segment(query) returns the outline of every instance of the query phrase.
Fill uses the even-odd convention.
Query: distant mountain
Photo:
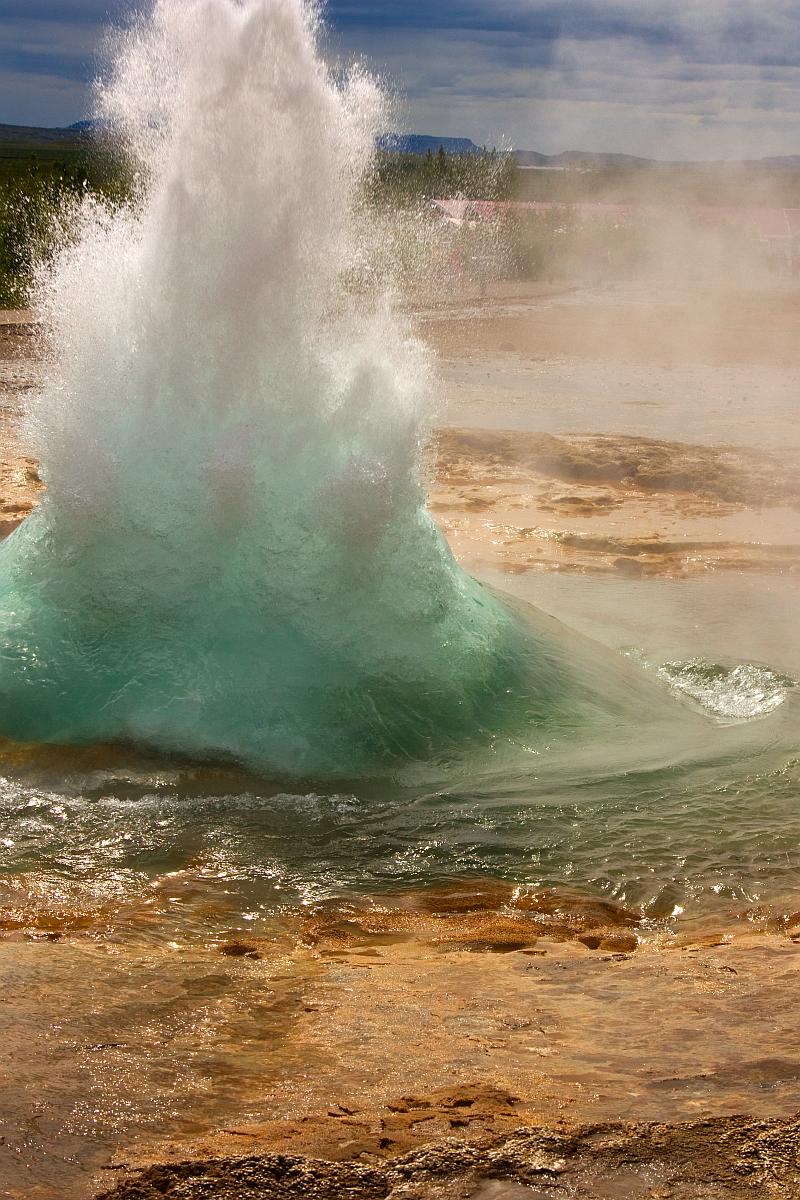
[[[552,155],[530,150],[519,149],[505,152],[513,155],[521,167],[595,170],[613,167],[641,168],[686,166],[693,167],[737,167],[800,170],[800,155],[775,156],[753,159],[694,162],[666,161],[619,153],[604,153],[572,150]],[[66,128],[47,128],[0,123],[0,157],[13,157],[40,152],[42,156],[55,159],[61,149],[79,154],[86,145],[86,137],[102,131],[107,125],[103,120],[85,119],[74,123]],[[385,151],[411,155],[437,154],[441,146],[448,155],[478,155],[484,150],[471,139],[412,133],[385,133],[377,139],[378,148]]]
[[[85,119],[74,123],[69,126],[68,130],[84,133],[88,132],[90,133],[107,128],[107,122],[102,119]]]
[[[634,167],[647,167],[656,165],[656,160],[619,153],[603,153],[579,151],[567,151],[552,156],[533,151],[515,150],[511,151],[520,166],[533,166],[545,168],[570,168],[601,169],[615,166]]]
[[[553,155],[546,155],[535,151],[511,150],[520,166],[556,169],[575,169],[596,170],[616,167],[639,168],[675,167],[679,166],[698,167],[752,167],[796,169],[800,168],[800,156],[765,157],[757,159],[694,161],[677,160],[667,161],[619,153],[602,153],[582,151],[568,151]]]
[[[33,127],[17,125],[0,124],[0,142],[7,144],[54,146],[61,144],[75,144],[78,133],[77,129],[49,128]]]
[[[441,146],[447,154],[470,155],[482,153],[482,149],[469,138],[439,137],[430,135],[389,133],[380,136],[377,141],[378,148],[385,151],[413,155],[425,155],[430,151],[435,155]]]
[[[800,168],[800,155],[768,157],[756,160],[751,160],[754,164],[769,167],[796,169]]]

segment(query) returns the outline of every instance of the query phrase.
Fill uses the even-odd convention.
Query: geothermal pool
[[[110,748],[68,750],[6,744],[0,823],[6,883],[24,887],[46,926],[48,911],[120,909],[145,902],[151,887],[185,871],[225,896],[226,921],[244,934],[265,927],[285,909],[360,892],[369,894],[434,885],[463,875],[490,876],[540,888],[570,885],[642,911],[657,929],[677,919],[733,918],[747,908],[787,899],[800,865],[800,821],[794,803],[798,780],[794,744],[796,697],[788,683],[798,671],[797,646],[780,636],[775,610],[789,611],[796,598],[795,581],[755,576],[676,583],[612,581],[537,575],[504,579],[506,586],[631,656],[636,669],[648,673],[665,660],[735,664],[723,651],[731,644],[747,650],[745,662],[769,662],[773,671],[740,681],[713,676],[704,703],[744,702],[748,713],[783,699],[768,715],[742,722],[708,717],[702,750],[669,740],[670,726],[634,731],[604,752],[578,745],[550,761],[541,753],[519,770],[497,753],[498,765],[484,763],[431,788],[419,767],[399,779],[316,781],[302,788],[224,767],[204,766]],[[676,708],[687,702],[669,692],[680,675],[660,683]],[[698,682],[687,667],[689,688]]]

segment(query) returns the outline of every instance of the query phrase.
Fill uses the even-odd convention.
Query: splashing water
[[[773,712],[785,702],[787,690],[796,686],[793,679],[768,668],[748,663],[730,668],[696,659],[685,662],[664,663],[659,669],[659,675],[678,693],[689,697],[706,710],[723,721],[746,721],[766,716]]]
[[[152,13],[120,39],[111,80],[100,92],[101,108],[140,179],[136,204],[114,212],[86,203],[79,233],[41,281],[39,303],[55,346],[50,381],[30,407],[27,431],[48,488],[41,506],[0,548],[0,734],[36,742],[132,741],[190,755],[231,757],[261,769],[294,776],[375,774],[411,761],[447,762],[477,740],[483,756],[504,744],[534,755],[558,731],[574,737],[672,707],[667,693],[533,613],[524,618],[460,570],[425,506],[420,472],[432,390],[427,354],[397,311],[390,280],[377,274],[379,229],[362,197],[384,111],[379,87],[359,69],[337,82],[318,54],[318,14],[303,0],[157,0]]]
[[[101,91],[102,109],[142,180],[137,205],[114,213],[86,206],[79,239],[64,250],[40,288],[39,302],[55,344],[53,377],[32,406],[28,432],[49,490],[40,508],[2,547],[0,731],[12,737],[43,741],[129,739],[196,754],[225,754],[287,772],[354,772],[422,754],[474,728],[516,681],[523,642],[517,618],[459,569],[425,508],[419,458],[427,432],[429,370],[426,354],[395,311],[388,281],[360,299],[345,283],[370,260],[370,220],[359,201],[383,107],[378,87],[358,69],[337,84],[317,52],[316,12],[297,0],[158,0],[152,13],[121,40],[112,81]],[[543,661],[538,703],[545,712],[549,690]]]

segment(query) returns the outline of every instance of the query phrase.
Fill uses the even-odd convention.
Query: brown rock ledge
[[[488,566],[514,573],[535,568],[615,573],[630,576],[682,577],[718,567],[766,571],[795,570],[800,564],[800,544],[797,539],[797,511],[800,506],[800,459],[796,450],[774,451],[728,446],[707,446],[621,435],[552,435],[517,431],[451,428],[440,430],[435,441],[429,504],[457,557],[469,568]]]
[[[97,1200],[155,1200],[164,1196],[184,1200],[242,1200],[250,1196],[270,1200],[435,1200],[499,1200],[576,1198],[606,1200],[794,1200],[800,1187],[800,1120],[759,1121],[733,1118],[673,1125],[637,1123],[521,1128],[466,1144],[451,1138],[434,1142],[386,1160],[338,1162],[272,1152],[150,1166],[125,1178]]]

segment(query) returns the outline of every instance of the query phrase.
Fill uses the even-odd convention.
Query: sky
[[[324,49],[331,60],[361,59],[384,80],[395,100],[393,128],[443,136],[466,136],[481,144],[556,152],[566,149],[625,152],[660,158],[714,159],[800,153],[800,5],[797,0],[328,0]],[[101,67],[96,52],[108,24],[123,20],[131,0],[0,0],[0,123],[64,126],[91,113],[90,83]]]

